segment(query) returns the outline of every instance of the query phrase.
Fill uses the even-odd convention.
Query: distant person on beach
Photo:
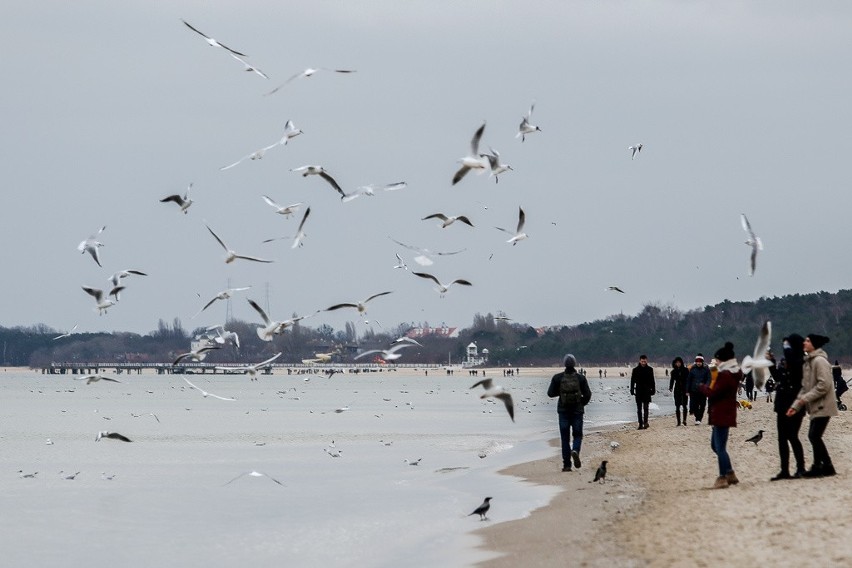
[[[754,387],[755,387],[753,375],[752,371],[749,371],[745,376],[745,389],[748,400],[752,402],[755,400]]]
[[[700,385],[710,386],[711,376],[709,369],[705,365],[703,354],[698,353],[695,358],[693,366],[690,369],[687,380],[687,389],[689,397],[689,414],[694,416],[695,420],[695,425],[700,425],[703,419],[707,402],[706,396],[701,392]]]
[[[803,344],[805,339],[797,334],[792,334],[783,339],[783,357],[776,374],[777,378],[774,408],[776,415],[776,424],[780,464],[780,472],[769,480],[774,481],[802,477],[805,472],[805,466],[803,448],[802,444],[798,437],[804,414],[798,413],[788,416],[787,411],[795,401],[802,387],[802,368],[804,356]],[[789,470],[790,462],[790,449],[792,449],[796,464],[795,474],[791,475]]]
[[[576,370],[577,359],[571,354],[566,354],[563,359],[565,370],[552,377],[547,393],[548,397],[560,397],[557,405],[558,421],[561,440],[563,467],[562,472],[570,472],[573,466],[579,469],[581,465],[580,455],[583,433],[584,408],[589,402],[591,398],[591,392],[586,377]],[[573,444],[571,439],[573,434]]]
[[[669,391],[673,393],[674,402],[676,410],[677,426],[686,425],[687,407],[687,401],[686,384],[688,375],[688,371],[684,365],[682,358],[678,356],[672,361],[672,369],[670,374]]]
[[[724,346],[717,351],[714,356],[718,363],[718,372],[717,376],[710,385],[701,385],[700,390],[707,397],[709,405],[708,416],[708,422],[712,426],[711,441],[711,448],[717,457],[719,475],[714,484],[713,489],[725,488],[740,483],[735,473],[726,447],[731,427],[736,427],[737,410],[739,406],[737,399],[738,386],[742,378],[742,373],[736,360],[734,352],[734,345],[730,342],[726,342]]]
[[[832,476],[836,473],[826,447],[822,439],[830,418],[839,414],[834,391],[831,367],[826,354],[822,347],[830,341],[828,337],[810,333],[804,340],[803,347],[805,353],[802,374],[802,388],[793,404],[786,412],[787,416],[792,416],[806,409],[810,417],[808,437],[813,449],[813,463],[811,469],[803,473],[804,477],[815,477]]]
[[[638,430],[648,429],[648,421],[649,405],[654,394],[656,394],[656,388],[653,369],[648,364],[647,356],[643,354],[639,359],[639,363],[633,370],[631,375],[630,392],[635,398],[637,410]]]

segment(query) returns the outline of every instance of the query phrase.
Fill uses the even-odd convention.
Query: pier
[[[33,369],[41,369],[41,374],[62,375],[80,375],[97,374],[103,372],[112,372],[116,374],[141,374],[146,370],[153,370],[157,375],[170,374],[244,374],[243,369],[237,369],[243,364],[233,363],[206,363],[202,362],[180,363],[176,365],[168,363],[77,362],[53,362]],[[418,369],[427,370],[442,369],[445,365],[427,364],[379,364],[375,363],[355,364],[339,364],[329,363],[315,364],[295,363],[291,364],[281,363],[271,363],[258,372],[268,376],[277,370],[292,374],[341,372],[352,373],[393,371],[397,369]]]

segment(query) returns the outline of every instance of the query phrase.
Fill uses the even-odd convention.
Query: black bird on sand
[[[764,430],[759,430],[757,434],[754,436],[746,440],[746,442],[753,442],[757,447],[758,442],[762,440]]]
[[[476,514],[480,514],[480,521],[487,520],[486,512],[490,509],[490,501],[493,497],[486,497],[483,503],[478,507],[474,511],[467,516],[470,516]]]
[[[605,479],[607,471],[607,466],[608,460],[603,460],[598,468],[597,468],[593,482],[605,483]]]

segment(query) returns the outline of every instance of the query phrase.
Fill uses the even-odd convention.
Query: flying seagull
[[[274,208],[276,213],[283,215],[287,217],[297,212],[299,208],[303,203],[301,202],[296,203],[285,206],[280,205],[269,197],[265,195],[261,196],[267,204]]]
[[[266,477],[274,482],[279,485],[284,486],[284,484],[270,475],[261,472],[255,471],[252,471],[243,473],[232,479],[223,485],[227,485],[247,475],[251,477]]]
[[[381,350],[377,349],[365,351],[353,358],[356,360],[374,353],[380,353],[383,360],[388,361],[392,361],[400,358],[402,354],[396,352],[407,347],[414,347],[414,344],[408,343],[399,343],[386,350]]]
[[[192,205],[193,201],[190,194],[193,183],[190,183],[187,187],[185,194],[182,196],[178,194],[173,194],[159,200],[162,203],[172,202],[177,204],[180,208],[180,212],[187,214],[188,212],[188,208]]]
[[[608,286],[606,289],[606,290],[618,292],[624,294],[625,292],[617,286]]]
[[[628,149],[632,152],[631,157],[631,159],[635,159],[635,158],[641,151],[644,145],[640,143],[633,146],[629,146]]]
[[[467,156],[459,160],[461,167],[453,176],[452,183],[454,185],[460,181],[471,169],[477,169],[480,173],[485,170],[486,165],[479,153],[479,144],[485,128],[485,122],[475,131],[471,141],[471,153]]]
[[[413,275],[434,281],[438,286],[435,290],[443,297],[448,291],[450,286],[457,284],[467,286],[473,286],[469,281],[462,279],[456,279],[449,283],[445,284],[441,283],[436,277],[428,273],[416,272],[412,272]]]
[[[188,357],[197,362],[202,361],[206,356],[208,351],[220,349],[220,346],[215,344],[208,344],[186,353],[180,354],[171,365],[174,366],[184,359]]]
[[[269,79],[269,77],[258,68],[252,65],[240,57],[230,52],[231,57],[244,65],[244,71],[249,72],[253,72],[265,79]]]
[[[194,318],[218,300],[225,300],[230,299],[235,292],[247,290],[251,288],[250,286],[248,287],[230,288],[222,291],[218,293],[197,312],[191,319]]]
[[[408,267],[404,260],[402,258],[398,253],[395,253],[398,263],[392,268],[397,269],[401,268],[407,271]]]
[[[291,246],[291,250],[303,246],[303,241],[306,235],[303,229],[306,221],[310,214],[311,210],[309,206],[305,211],[298,227],[297,233],[295,237]]]
[[[748,238],[745,242],[745,244],[751,247],[750,266],[749,276],[753,276],[756,268],[756,260],[758,251],[763,249],[762,240],[757,236],[756,236],[745,214],[741,214],[741,224],[744,230],[748,233]]]
[[[64,479],[67,480],[74,480],[81,472],[78,471],[74,473],[67,473],[63,471],[65,470],[60,470],[59,474],[58,475]]]
[[[529,122],[535,106],[535,103],[532,103],[529,110],[522,120],[520,124],[518,133],[516,134],[516,138],[521,137],[523,143],[525,140],[525,136],[532,133],[537,132],[542,130],[537,126],[533,125]]]
[[[341,303],[330,306],[324,311],[333,311],[342,308],[350,307],[357,309],[360,316],[366,314],[366,304],[373,299],[382,296],[392,293],[392,291],[387,291],[385,292],[377,293],[360,302],[345,303]]]
[[[60,335],[53,338],[53,340],[56,340],[68,337],[73,334],[78,327],[78,324],[75,324],[71,329],[64,333]]]
[[[213,338],[214,342],[220,345],[223,345],[230,341],[238,350],[240,346],[239,337],[236,332],[226,330],[224,326],[220,324],[218,324],[207,327],[205,331],[216,331],[217,337]]]
[[[256,376],[258,371],[278,358],[282,355],[282,351],[272,357],[260,363],[249,365],[233,367],[224,367],[216,366],[216,370],[239,371],[244,371],[250,378],[253,381],[257,380]]]
[[[514,246],[521,240],[528,238],[528,235],[523,230],[525,222],[525,214],[522,208],[519,207],[519,218],[517,226],[517,230],[513,233],[512,231],[499,227],[494,227],[513,236],[505,242],[510,243]]]
[[[233,401],[237,399],[232,398],[228,398],[216,395],[208,392],[200,388],[192,383],[188,380],[182,376],[182,379],[194,389],[200,391],[202,395],[206,398],[209,396],[225,401]]]
[[[764,430],[759,430],[757,434],[751,437],[746,440],[746,443],[751,442],[753,442],[756,447],[761,440],[762,440],[763,436]]]
[[[743,359],[741,365],[742,371],[746,374],[751,370],[754,376],[755,386],[758,390],[762,388],[766,380],[767,369],[775,364],[767,358],[767,354],[771,340],[771,321],[766,321],[762,326],[752,355],[746,355]]]
[[[608,460],[603,460],[600,466],[597,468],[593,482],[605,483],[605,480],[607,472],[607,466]]]
[[[469,219],[469,218],[463,215],[453,216],[448,216],[442,213],[434,213],[423,218],[420,220],[426,220],[435,218],[442,220],[441,228],[445,228],[452,224],[456,221],[459,221],[471,227],[475,227]]]
[[[224,49],[233,54],[238,56],[247,57],[245,54],[232,49],[219,42],[215,39],[206,35],[188,23],[184,20],[181,20],[186,26],[195,32],[203,37],[210,46],[215,47],[219,47]]]
[[[95,298],[96,302],[96,309],[100,315],[106,312],[112,306],[116,305],[119,292],[125,288],[124,286],[119,286],[115,287],[109,292],[109,296],[115,296],[117,300],[112,300],[108,298],[104,298],[104,294],[103,290],[87,286],[83,286],[82,289],[87,293]]]
[[[99,441],[103,438],[113,439],[125,442],[131,442],[133,441],[121,434],[116,432],[100,431],[97,435],[95,441]]]
[[[75,377],[74,380],[85,380],[87,385],[98,381],[102,380],[110,382],[121,383],[122,381],[112,378],[97,374],[91,374],[85,376],[79,377]]]
[[[23,479],[30,478],[34,478],[38,475],[38,471],[31,473],[24,473],[23,470],[18,470],[19,477]]]
[[[248,298],[249,303],[261,317],[266,327],[258,327],[257,330],[258,337],[264,341],[272,341],[274,335],[282,333],[288,327],[293,326],[296,322],[311,316],[299,316],[283,321],[274,321],[269,318],[265,312],[257,303]]]
[[[126,269],[118,271],[111,275],[108,279],[113,285],[115,287],[119,286],[122,279],[127,277],[133,275],[147,276],[147,274],[141,271],[133,269]]]
[[[500,154],[492,148],[489,148],[491,152],[490,154],[484,153],[479,156],[487,159],[491,170],[490,176],[494,177],[496,183],[498,183],[500,174],[514,169],[510,165],[501,163],[500,158]]]
[[[490,508],[490,502],[493,497],[486,497],[482,504],[479,506],[471,513],[467,516],[471,516],[476,514],[480,515],[480,521],[488,520],[486,514]]]
[[[240,259],[257,262],[266,263],[270,263],[275,261],[250,256],[240,255],[228,247],[216,234],[209,226],[205,225],[208,229],[208,230],[225,250],[227,254],[226,256],[225,263],[232,263],[236,259]]]
[[[327,71],[342,74],[348,74],[355,73],[355,70],[347,69],[312,68],[305,69],[305,70],[295,74],[290,77],[283,83],[264,95],[267,96],[274,94],[289,83],[299,78],[308,78],[320,71]]]
[[[471,390],[481,385],[486,391],[480,396],[481,399],[490,398],[498,398],[502,400],[513,422],[514,422],[514,407],[512,397],[503,387],[494,385],[492,379],[483,379],[470,387]]]
[[[331,185],[343,198],[346,195],[338,184],[331,175],[329,175],[323,166],[313,165],[306,165],[291,169],[292,172],[299,172],[304,177],[311,175],[318,175]]]
[[[87,251],[99,266],[102,266],[99,259],[99,253],[98,248],[105,245],[97,240],[98,236],[105,230],[106,226],[102,226],[96,233],[81,241],[77,248],[84,255]]]
[[[254,160],[259,160],[264,158],[267,151],[280,145],[286,145],[290,139],[302,134],[302,131],[294,126],[293,120],[288,120],[285,125],[285,131],[281,139],[271,144],[244,156],[235,162],[223,167],[219,168],[222,171],[230,169],[247,159]]]
[[[435,263],[432,259],[433,256],[454,255],[465,251],[467,249],[462,249],[457,251],[445,252],[434,252],[427,249],[405,244],[390,237],[389,238],[394,242],[399,245],[419,253],[418,256],[414,257],[415,262],[416,262],[422,266],[429,266]]]

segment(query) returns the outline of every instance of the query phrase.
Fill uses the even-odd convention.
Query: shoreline
[[[750,410],[738,411],[738,428],[731,429],[728,450],[741,484],[721,490],[710,490],[717,474],[716,459],[709,446],[711,428],[706,424],[677,427],[674,415],[652,418],[649,430],[637,431],[632,423],[585,433],[582,453],[583,467],[570,473],[562,473],[558,437],[551,441],[555,453],[551,458],[510,466],[499,473],[520,477],[528,483],[551,485],[563,489],[546,506],[532,511],[528,517],[478,529],[472,533],[482,538],[481,548],[501,555],[475,565],[485,568],[562,566],[566,565],[592,567],[749,566],[784,557],[784,565],[852,565],[852,545],[845,536],[845,527],[852,523],[852,499],[848,491],[852,437],[845,436],[850,424],[847,411],[832,419],[824,438],[838,472],[835,477],[768,482],[779,470],[775,417],[771,404],[761,396]],[[606,484],[590,483],[601,459],[609,460]],[[799,434],[809,468],[812,454],[807,437],[807,417]],[[758,446],[744,441],[762,428],[765,437]],[[618,448],[610,448],[610,441],[618,442]]]

